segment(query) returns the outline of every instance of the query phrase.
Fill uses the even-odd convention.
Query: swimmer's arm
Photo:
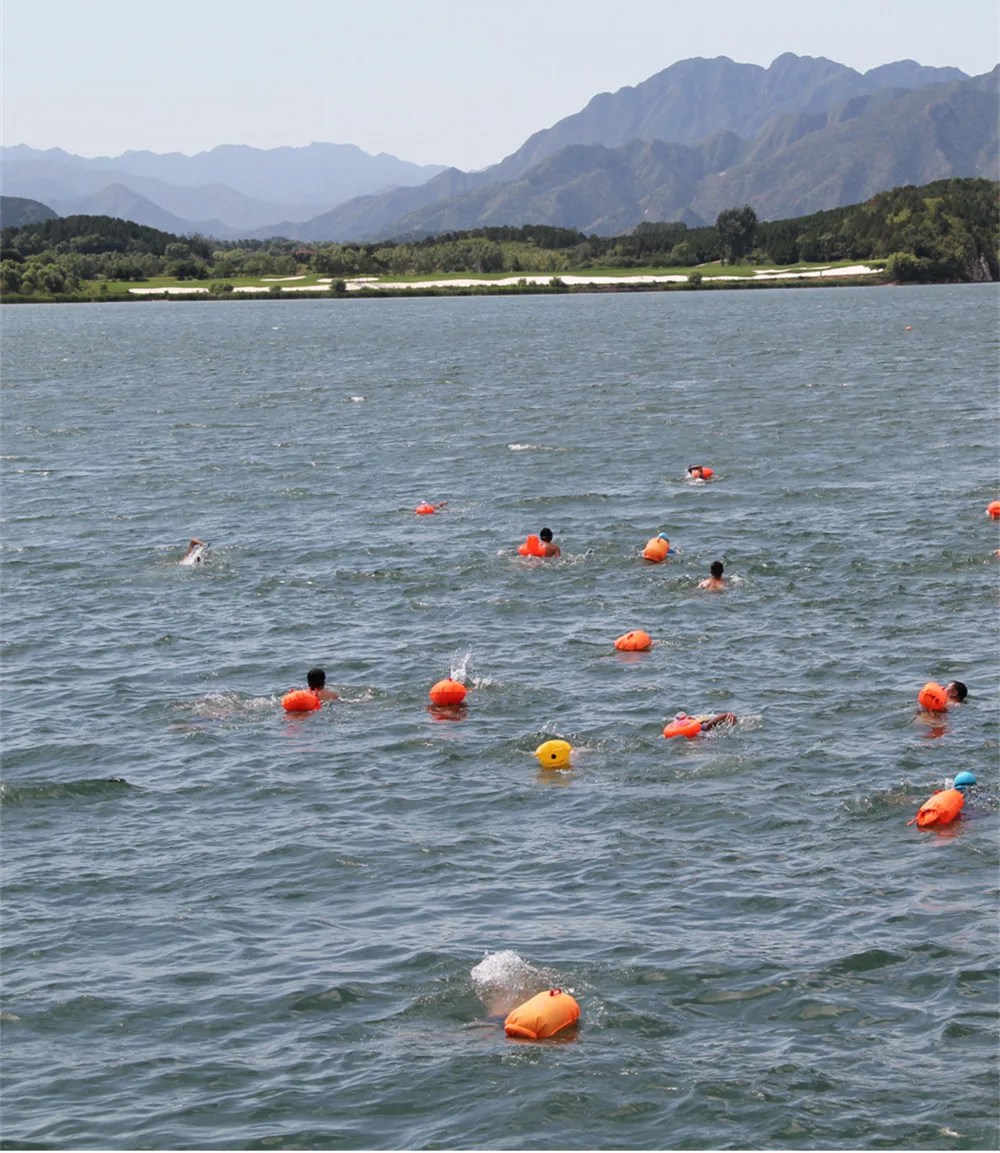
[[[737,722],[737,716],[731,712],[727,712],[714,717],[702,722],[702,730],[707,731],[723,723],[734,724]]]

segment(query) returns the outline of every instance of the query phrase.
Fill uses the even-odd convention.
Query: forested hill
[[[19,227],[23,225],[55,218],[57,214],[50,207],[36,200],[21,197],[9,196],[0,196],[0,227]]]
[[[142,281],[155,276],[202,280],[311,273],[328,276],[546,272],[554,274],[597,268],[694,268],[724,259],[746,264],[786,266],[802,262],[885,260],[890,279],[917,281],[1000,281],[997,255],[1000,244],[999,183],[981,178],[953,178],[918,187],[907,186],[880,193],[866,202],[793,219],[758,223],[752,206],[721,212],[715,226],[689,228],[679,222],[646,223],[613,238],[548,226],[493,227],[438,235],[406,243],[320,244],[306,248],[287,240],[215,243],[199,236],[180,237],[120,220],[101,217],[69,217],[3,230],[0,239],[0,290],[7,294],[79,292],[87,281]]]

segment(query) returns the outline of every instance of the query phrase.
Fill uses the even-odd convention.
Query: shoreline
[[[886,279],[884,269],[870,269],[859,273],[856,267],[743,277],[713,276],[692,283],[688,277],[665,276],[605,277],[584,278],[541,276],[535,274],[534,279],[474,280],[470,278],[432,282],[374,282],[361,277],[353,282],[354,288],[334,291],[324,285],[295,286],[276,294],[271,288],[244,286],[227,293],[213,294],[203,285],[145,288],[105,294],[64,293],[26,296],[10,293],[0,296],[0,304],[84,304],[162,302],[217,302],[276,300],[336,300],[419,297],[510,296],[639,293],[657,292],[751,291],[791,288],[912,287],[997,282],[956,280],[903,281]]]
[[[169,301],[213,303],[217,302],[275,300],[337,300],[418,297],[557,295],[663,292],[749,291],[791,288],[817,288],[910,286],[882,279],[882,270],[875,269],[868,273],[845,275],[839,270],[809,276],[795,273],[755,277],[707,277],[694,284],[687,277],[669,279],[665,277],[596,278],[579,283],[568,283],[567,276],[556,278],[560,283],[552,284],[553,277],[539,278],[538,282],[524,284],[489,281],[473,281],[362,283],[341,292],[318,286],[296,286],[276,294],[269,289],[250,286],[220,294],[213,294],[204,286],[169,286],[98,295],[71,293],[23,296],[16,294],[0,295],[0,304],[85,304],[163,302]],[[933,281],[934,285],[966,283],[962,281]]]

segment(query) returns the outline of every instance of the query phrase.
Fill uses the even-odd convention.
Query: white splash
[[[472,654],[471,650],[467,650],[466,652],[452,659],[450,678],[461,683],[465,683],[468,675],[468,667],[472,658]]]
[[[545,974],[525,961],[513,950],[503,950],[495,953],[487,953],[483,960],[470,971],[470,975],[479,995],[486,1005],[488,1016],[504,1016],[518,1004],[544,987],[548,983]]]

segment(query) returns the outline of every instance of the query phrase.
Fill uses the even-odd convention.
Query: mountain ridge
[[[107,168],[107,158],[77,158],[59,148],[40,153],[21,144],[2,148],[4,191],[41,200],[62,212],[141,215],[141,222],[172,231],[206,231],[222,240],[285,238],[307,241],[368,241],[444,228],[465,230],[486,224],[547,223],[612,231],[649,219],[707,220],[723,207],[751,201],[763,219],[837,206],[886,186],[981,173],[996,154],[996,112],[982,96],[996,91],[996,71],[975,79],[954,68],[930,68],[907,59],[860,72],[832,60],[784,53],[767,66],[737,63],[725,56],[680,60],[638,84],[595,95],[583,109],[534,134],[497,164],[475,172],[432,166],[429,180],[368,186],[361,194],[337,199],[351,181],[332,182],[331,167],[364,159],[369,182],[400,171],[398,158],[363,154],[355,145],[316,144],[265,150],[227,144],[193,155],[130,150]],[[408,181],[417,181],[421,166],[408,165]],[[222,172],[231,183],[214,180]]]
[[[514,223],[548,224],[604,233],[652,219],[711,220],[723,207],[752,202],[762,219],[785,217],[835,207],[900,184],[920,184],[947,176],[986,175],[997,142],[997,69],[985,76],[915,89],[888,88],[854,95],[832,108],[771,118],[755,140],[747,141],[725,128],[694,145],[671,143],[676,172],[667,177],[663,150],[636,148],[634,140],[616,150],[605,145],[570,145],[514,178],[482,184],[483,175],[449,171],[418,187],[350,202],[284,233],[302,240],[371,240]],[[632,157],[643,169],[626,178],[621,157]],[[617,188],[623,200],[616,208],[610,205],[611,191]],[[486,170],[487,178],[503,166]]]

